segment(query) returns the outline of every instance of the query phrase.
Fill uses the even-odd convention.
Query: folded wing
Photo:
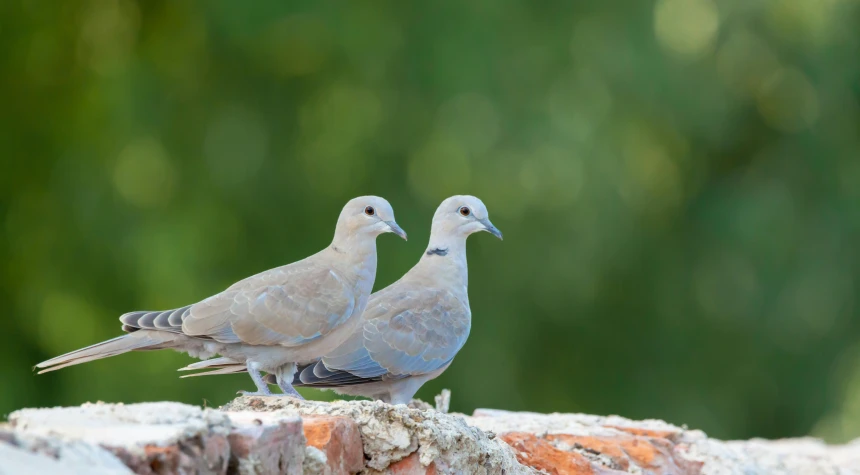
[[[173,332],[224,343],[242,343],[254,345],[279,345],[289,347],[300,346],[323,336],[346,321],[352,313],[355,305],[355,297],[349,285],[334,271],[307,261],[300,262],[267,271],[240,281],[224,291],[191,306],[163,312],[132,312],[121,317],[124,330],[132,332],[142,328]]]
[[[468,306],[447,290],[431,290],[416,286],[412,288],[387,289],[372,297],[365,314],[365,321],[362,332],[358,332],[335,352],[325,357],[319,363],[303,368],[298,377],[303,385],[322,387],[333,387],[374,381],[396,379],[430,373],[447,365],[465,343],[470,329],[470,315]]]

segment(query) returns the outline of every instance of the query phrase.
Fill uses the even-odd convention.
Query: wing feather
[[[125,314],[120,317],[125,332],[132,332],[142,329],[161,330],[226,343],[242,343],[257,345],[299,346],[324,336],[343,323],[353,314],[356,301],[352,288],[338,273],[318,264],[312,258],[255,275],[234,284],[224,291],[195,304],[167,311],[138,311]]]
[[[189,335],[206,337],[225,342],[242,342],[254,345],[268,345],[299,346],[326,335],[349,318],[353,314],[355,299],[352,290],[336,272],[324,267],[301,261],[294,264],[262,273],[235,284],[223,292],[192,306],[187,317],[183,318],[182,331]]]
[[[324,387],[333,387],[430,373],[448,365],[465,343],[470,330],[471,315],[468,305],[446,290],[426,288],[422,286],[400,282],[372,296],[365,312],[363,329],[355,334],[337,350],[300,373],[297,384]]]

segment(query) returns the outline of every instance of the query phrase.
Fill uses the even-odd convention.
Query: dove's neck
[[[419,263],[423,267],[432,267],[434,276],[446,284],[461,285],[464,290],[468,288],[468,270],[466,252],[466,241],[464,237],[456,236],[448,236],[444,238],[435,237],[431,235],[431,240]]]
[[[374,236],[367,236],[355,234],[336,235],[332,243],[326,251],[332,254],[332,260],[346,278],[353,282],[357,295],[369,295],[373,287],[377,266],[376,240]]]

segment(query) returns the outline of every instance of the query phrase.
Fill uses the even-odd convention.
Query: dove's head
[[[362,196],[351,200],[345,205],[338,219],[335,239],[346,239],[363,236],[374,238],[382,233],[393,233],[406,240],[408,235],[395,222],[393,209],[386,199],[375,196]]]
[[[502,233],[490,222],[487,209],[483,202],[476,197],[468,195],[458,195],[445,199],[435,212],[433,220],[431,234],[439,234],[464,238],[476,232],[485,231],[490,233],[502,240]]]

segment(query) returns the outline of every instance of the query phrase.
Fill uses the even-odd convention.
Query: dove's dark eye
[[[464,206],[459,209],[459,213],[463,216],[465,217],[470,215],[471,214],[471,210],[467,207]]]
[[[367,206],[364,211],[366,215],[370,216],[374,216],[375,214],[375,209],[371,206]]]

